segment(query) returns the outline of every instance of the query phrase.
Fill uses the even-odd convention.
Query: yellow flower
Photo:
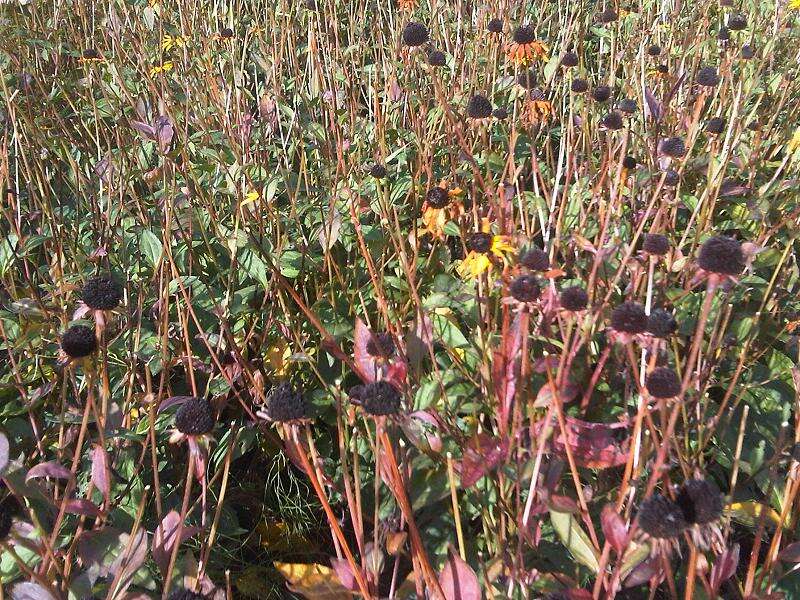
[[[441,182],[438,186],[428,191],[426,200],[423,204],[422,211],[423,226],[420,230],[420,235],[428,233],[435,239],[445,239],[444,227],[448,221],[460,217],[464,212],[463,205],[459,199],[463,192],[460,187],[448,190],[445,182]]]
[[[187,38],[180,36],[173,36],[167,33],[163,38],[161,42],[161,47],[164,51],[168,51],[174,48],[180,48],[186,46],[187,42]]]
[[[800,10],[800,0],[790,0],[789,4],[789,8],[796,10]]]
[[[484,219],[482,224],[481,231],[470,234],[466,241],[468,253],[458,268],[459,274],[464,278],[474,278],[485,272],[491,272],[497,260],[506,262],[509,254],[513,254],[515,250],[508,236],[500,235],[494,235],[490,233],[490,225],[488,219]]]
[[[538,40],[531,41],[533,42],[523,43],[511,42],[506,49],[506,56],[511,62],[520,65],[525,65],[539,59],[544,62],[548,62],[548,50],[547,46]]]
[[[159,74],[165,73],[172,70],[173,66],[172,61],[167,61],[159,65],[157,65],[151,68],[150,75],[153,76]]]
[[[793,153],[800,149],[800,126],[795,130],[791,139],[788,143],[788,150]],[[799,4],[800,4],[800,0],[795,0]]]
[[[256,191],[251,191],[246,194],[244,199],[241,203],[242,206],[255,202],[261,198],[260,194]]]

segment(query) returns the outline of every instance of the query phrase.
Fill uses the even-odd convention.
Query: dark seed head
[[[406,24],[402,32],[402,40],[405,45],[413,47],[425,44],[429,39],[429,33],[427,27],[420,23],[412,21]]]
[[[537,77],[536,69],[530,68],[518,74],[517,79],[517,83],[522,87],[528,90],[534,89],[536,87]]]
[[[228,39],[233,37],[234,33],[232,29],[225,27],[227,28],[222,28],[219,33],[219,36],[224,39]]]
[[[680,506],[660,494],[655,494],[643,502],[637,514],[639,528],[652,538],[663,539],[677,538],[688,526]]]
[[[493,110],[493,116],[499,120],[504,120],[508,118],[508,113],[507,109],[500,107]]]
[[[638,110],[638,106],[635,100],[629,98],[625,98],[620,101],[617,106],[620,111],[626,114],[634,114]]]
[[[71,358],[79,358],[86,357],[94,353],[97,348],[97,340],[93,329],[82,325],[75,325],[66,330],[62,335],[61,340],[61,349]]]
[[[376,416],[390,415],[398,413],[400,409],[401,399],[400,392],[392,385],[382,380],[364,385],[358,393],[357,399],[359,400],[364,411],[371,415]]]
[[[717,33],[717,37],[719,41],[725,42],[729,40],[731,36],[728,27],[722,26]]]
[[[725,118],[717,117],[713,117],[706,122],[705,127],[705,131],[710,134],[717,135],[721,134],[725,130],[726,124]]]
[[[550,268],[550,262],[548,254],[540,248],[534,247],[521,256],[520,263],[527,268],[533,271],[544,271]]]
[[[600,23],[606,24],[614,22],[618,19],[618,15],[613,9],[609,7],[598,15],[598,19]]]
[[[122,299],[122,288],[112,278],[104,276],[96,276],[87,280],[81,291],[81,297],[84,303],[91,308],[97,310],[110,310],[116,307]]]
[[[567,51],[564,55],[561,60],[561,65],[568,68],[577,66],[579,63],[579,59],[578,54],[572,51]]]
[[[503,21],[498,18],[492,18],[488,23],[487,28],[489,32],[494,33],[502,33],[503,29]]]
[[[592,97],[595,101],[600,102],[605,102],[609,100],[611,96],[612,91],[609,86],[602,85],[594,88],[592,92]]]
[[[622,163],[624,168],[630,170],[635,169],[638,163],[634,156],[624,156]]]
[[[674,316],[666,310],[662,309],[654,309],[648,317],[647,331],[655,337],[664,339],[670,337],[677,329],[678,325]]]
[[[670,137],[662,140],[660,146],[661,152],[663,155],[675,158],[679,158],[685,155],[686,151],[686,147],[682,138],[678,137]]]
[[[369,172],[371,176],[377,179],[385,178],[387,174],[387,170],[385,166],[379,163],[375,163],[370,167]]]
[[[668,253],[670,248],[669,239],[664,235],[647,233],[644,237],[642,246],[644,251],[650,254],[658,256],[662,256]]]
[[[718,85],[720,81],[720,79],[716,68],[711,66],[700,68],[696,77],[696,84],[707,87],[714,87]]]
[[[187,589],[185,588],[181,588],[172,592],[167,600],[205,600],[205,596]]]
[[[518,44],[522,45],[526,44],[530,44],[536,40],[536,36],[534,28],[531,26],[520,26],[514,31],[513,36],[513,41]]]
[[[730,30],[735,31],[739,31],[744,30],[747,26],[748,22],[746,16],[740,13],[732,14],[729,19],[727,25]]]
[[[755,49],[750,45],[744,45],[741,50],[741,58],[747,60],[752,59],[755,55]]]
[[[82,51],[82,57],[86,60],[96,60],[101,58],[101,54],[97,49],[93,48],[88,48]]]
[[[492,245],[493,237],[491,234],[483,232],[473,232],[467,237],[465,245],[468,251],[472,251],[485,254],[490,252]]]
[[[662,50],[660,46],[653,44],[655,45],[650,45],[647,49],[647,54],[652,57],[657,57],[660,55]]]
[[[680,175],[675,169],[669,169],[664,172],[664,184],[668,187],[673,187],[677,186],[680,180]]]
[[[431,50],[428,54],[428,63],[432,66],[438,67],[442,67],[446,65],[446,56],[444,52],[437,50]]]
[[[589,299],[586,291],[582,288],[578,286],[572,286],[561,291],[559,299],[561,307],[566,310],[574,312],[582,310],[586,308]]]
[[[520,302],[533,302],[539,298],[541,290],[536,278],[531,275],[520,275],[513,280],[509,286],[509,290],[513,298]]]
[[[186,435],[190,435],[197,436],[209,433],[213,430],[216,420],[214,410],[211,404],[207,399],[198,397],[191,397],[181,404],[175,414],[175,425],[178,431]]]
[[[368,354],[374,358],[389,358],[395,353],[396,347],[394,340],[389,332],[382,332],[371,336],[366,345],[366,350]]]
[[[723,496],[717,487],[712,481],[700,479],[694,479],[685,482],[678,491],[676,502],[682,510],[687,522],[699,525],[711,523],[719,519],[723,511]]]
[[[290,422],[308,418],[311,414],[311,407],[302,394],[294,389],[289,382],[284,382],[274,387],[272,391],[266,400],[265,411],[270,420],[277,422]]]
[[[637,334],[645,332],[647,327],[647,315],[642,305],[634,302],[624,302],[612,311],[610,322],[611,326],[615,331],[632,334]]]
[[[430,207],[438,209],[444,208],[450,204],[450,196],[447,190],[441,187],[436,186],[428,190],[426,197],[427,202]]]
[[[709,239],[701,246],[698,257],[698,265],[703,269],[708,272],[726,275],[739,275],[745,267],[744,255],[740,243],[736,240],[727,236],[716,236]]]
[[[477,119],[482,119],[490,117],[492,113],[492,104],[486,97],[480,94],[476,94],[471,97],[467,106],[467,114],[470,118]]]
[[[681,380],[675,371],[667,367],[657,367],[647,376],[646,383],[646,388],[649,394],[655,398],[663,399],[668,398],[672,398],[679,395],[681,390]]]
[[[571,84],[571,91],[575,93],[584,93],[588,91],[589,87],[588,83],[586,80],[578,78],[573,80]]]
[[[601,122],[603,127],[610,130],[618,130],[622,128],[624,124],[622,114],[617,111],[613,111],[608,113],[603,117]]]
[[[668,65],[661,63],[663,64],[659,64],[656,68],[657,72],[661,74],[666,74],[670,71]]]

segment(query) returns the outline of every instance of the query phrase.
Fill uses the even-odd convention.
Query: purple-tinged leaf
[[[647,583],[654,577],[658,576],[661,571],[661,568],[656,559],[648,559],[635,566],[624,580],[623,587],[628,588],[635,587]]]
[[[166,573],[171,555],[177,539],[178,530],[180,526],[180,515],[175,511],[170,511],[156,528],[153,538],[152,552],[153,558],[162,573]],[[193,526],[183,526],[178,544],[182,543],[197,533],[200,528]]]
[[[448,551],[447,561],[439,577],[439,582],[446,600],[480,600],[482,596],[480,586],[476,574],[468,564],[451,548]]]
[[[161,115],[155,119],[155,137],[161,152],[166,152],[169,148],[174,136],[174,129],[172,121],[168,116]]]
[[[712,568],[709,580],[710,585],[715,593],[719,591],[723,583],[735,574],[739,561],[739,545],[735,544],[730,548],[726,549],[717,559]]]
[[[111,573],[117,577],[116,595],[122,595],[132,583],[134,576],[147,558],[148,548],[148,538],[147,533],[141,529],[133,536],[126,533],[121,534],[119,537],[121,548],[121,552],[114,561],[111,566]]]
[[[32,479],[46,477],[58,479],[70,479],[72,475],[71,471],[65,467],[53,461],[41,463],[31,468],[26,475],[25,480],[26,483]]]
[[[157,413],[159,414],[171,407],[179,405],[184,403],[192,397],[190,396],[172,396],[162,401],[158,408]]]
[[[100,516],[100,509],[93,503],[87,499],[83,499],[73,498],[75,499],[70,499],[65,502],[65,511],[70,514],[77,514],[92,517]]]
[[[788,545],[782,549],[778,555],[779,560],[783,561],[783,562],[800,563],[800,542],[795,542]]]
[[[331,566],[343,587],[350,591],[355,592],[359,590],[358,585],[349,564],[347,560],[336,558],[331,558]]]
[[[362,380],[366,383],[371,383],[375,381],[381,369],[377,362],[369,353],[367,349],[369,342],[375,342],[374,335],[360,318],[357,318],[355,323],[354,340],[354,360],[357,373]]]
[[[494,437],[486,433],[480,433],[470,441],[464,451],[462,460],[455,466],[461,477],[461,487],[466,488],[471,487],[491,470],[498,466],[506,457],[509,446],[508,440]]]
[[[131,121],[131,126],[138,131],[143,134],[152,139],[154,139],[156,135],[156,131],[155,128],[148,124],[140,121]]]
[[[662,116],[663,108],[661,103],[648,88],[645,88],[644,93],[645,101],[644,112],[646,117],[649,117],[656,121],[660,121]]]
[[[0,433],[0,476],[4,473],[8,465],[9,461],[10,448],[8,439],[4,433]]]
[[[625,523],[612,504],[608,504],[604,506],[601,515],[601,526],[606,539],[619,556],[622,554],[627,545],[628,537],[628,529]]]
[[[23,582],[15,585],[11,590],[10,596],[12,600],[56,600],[56,597],[48,590],[37,583],[29,582]]]
[[[110,468],[108,455],[104,447],[98,444],[92,449],[91,481],[103,495],[107,506],[110,502]]]

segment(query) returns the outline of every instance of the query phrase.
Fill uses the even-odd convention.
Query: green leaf
[[[597,555],[588,537],[582,529],[573,515],[566,513],[549,510],[553,527],[561,541],[577,561],[591,569],[595,573],[599,572],[599,564]]]
[[[143,229],[140,233],[140,246],[142,251],[147,258],[151,265],[151,266],[155,268],[159,262],[163,251],[162,242],[150,229]]]

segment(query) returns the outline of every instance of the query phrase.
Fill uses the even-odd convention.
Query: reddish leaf
[[[778,557],[780,560],[785,562],[800,563],[800,542],[796,542],[788,545],[779,552]]]
[[[354,575],[347,560],[336,558],[331,558],[331,565],[343,587],[350,591],[357,592],[359,589]]]
[[[625,523],[611,503],[604,506],[601,515],[601,526],[606,539],[618,554],[621,555],[627,545],[628,529]]]
[[[138,131],[143,134],[147,137],[152,139],[155,138],[156,133],[155,128],[148,124],[143,122],[133,120],[135,121],[131,121],[131,126]]]
[[[401,426],[404,432],[411,442],[419,449],[424,452],[440,453],[442,449],[442,439],[438,433],[440,426],[439,422],[435,415],[429,411],[416,411],[401,422]]]
[[[0,474],[4,473],[9,461],[9,455],[10,451],[8,439],[5,434],[0,433]]]
[[[173,549],[176,543],[178,531],[180,524],[180,515],[175,511],[170,511],[156,528],[153,537],[152,554],[154,560],[162,573],[166,572]],[[180,536],[179,545],[197,533],[200,528],[193,526],[184,526]]]
[[[47,477],[59,479],[69,479],[73,476],[70,470],[55,462],[49,462],[41,463],[31,468],[26,475],[25,480],[27,482],[35,478]]]
[[[485,433],[481,433],[471,440],[468,447],[464,451],[462,459],[457,466],[461,479],[461,486],[468,489],[489,472],[504,461],[509,447],[508,440],[493,437]]]
[[[492,369],[497,399],[500,407],[500,415],[501,427],[506,423],[510,417],[516,392],[519,363],[523,338],[528,332],[529,315],[527,311],[518,312],[509,326],[507,318],[503,324],[503,329],[500,346],[493,353]]]
[[[366,383],[374,382],[380,369],[374,358],[370,356],[367,350],[367,346],[374,337],[372,333],[361,319],[357,318],[355,323],[354,338],[354,356],[356,371],[360,378]]]
[[[548,504],[549,509],[564,513],[576,514],[580,512],[580,508],[574,500],[566,496],[558,495],[551,495]]]
[[[15,585],[11,590],[10,596],[12,600],[56,600],[56,597],[48,590],[37,583],[29,582],[23,582]]]
[[[446,600],[481,600],[481,589],[476,575],[469,565],[464,561],[450,548],[448,551],[448,559],[442,571],[439,576],[439,582]]]
[[[616,423],[592,423],[566,416],[566,426],[567,440],[576,463],[582,467],[602,469],[625,464],[627,460],[630,437],[627,432],[629,424],[627,419]],[[556,421],[549,424],[553,429],[551,444],[554,451],[566,456],[564,438]],[[544,419],[534,426],[534,431],[537,435],[547,423]]]
[[[65,502],[65,512],[72,514],[77,514],[85,516],[94,517],[100,515],[100,511],[97,506],[87,499],[70,499]]]
[[[170,407],[179,405],[184,403],[192,397],[190,396],[172,396],[162,401],[157,410],[157,413],[161,413]]]
[[[133,537],[124,533],[120,535],[120,542],[123,549],[119,556],[115,559],[111,567],[111,573],[118,577],[117,590],[117,594],[123,594],[132,583],[134,577],[147,557],[148,549],[148,537],[146,532],[140,529]]]
[[[108,455],[105,449],[100,445],[96,445],[92,451],[91,481],[103,494],[106,504],[110,504],[110,469]]]
[[[649,582],[654,577],[658,576],[661,572],[661,568],[658,563],[658,559],[648,559],[635,566],[624,580],[624,588],[630,588]]]
[[[714,593],[718,592],[723,583],[733,576],[736,571],[739,561],[739,545],[735,544],[730,548],[725,550],[717,559],[711,571],[709,581]]]
[[[534,408],[540,408],[549,406],[553,397],[553,385],[547,382],[540,388],[534,403]],[[579,389],[577,385],[568,381],[558,390],[558,397],[562,403],[568,403],[574,401],[579,393]]]
[[[644,111],[646,117],[649,117],[656,121],[660,121],[663,109],[661,102],[657,100],[651,91],[646,87],[644,91],[645,101]]]

